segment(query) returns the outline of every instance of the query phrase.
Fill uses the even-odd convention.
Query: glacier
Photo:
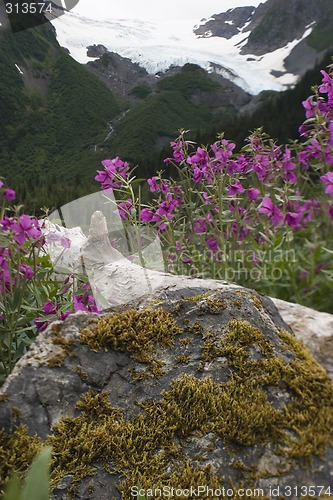
[[[81,0],[76,8],[52,21],[60,45],[67,48],[74,59],[83,64],[96,59],[87,56],[87,47],[96,44],[102,44],[110,51],[130,59],[144,68],[151,74],[165,71],[171,66],[182,66],[187,63],[197,64],[210,72],[217,71],[253,96],[264,90],[282,91],[295,84],[299,76],[286,72],[283,62],[290,52],[300,41],[311,33],[312,27],[307,27],[302,38],[291,42],[282,48],[260,56],[248,54],[242,55],[240,51],[250,33],[241,31],[229,40],[219,37],[198,37],[193,31],[194,26],[199,24],[201,20],[190,18],[145,19],[138,17],[113,17],[118,11],[110,12],[110,2],[103,4],[102,0],[98,10],[92,10],[91,1],[89,11],[87,0]],[[233,0],[232,7],[246,6],[246,0]],[[260,2],[249,0],[247,4],[256,7]],[[218,12],[207,11],[207,19]],[[230,2],[226,1],[224,5],[229,8]],[[208,10],[209,0],[204,8]],[[138,9],[137,16],[142,12]]]

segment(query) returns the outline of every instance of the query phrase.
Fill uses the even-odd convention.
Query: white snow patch
[[[23,72],[17,64],[15,62],[15,66],[16,68],[19,72],[19,73],[23,75],[24,73]]]

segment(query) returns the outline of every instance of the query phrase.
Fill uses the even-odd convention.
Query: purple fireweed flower
[[[301,163],[304,170],[308,170],[309,166],[309,159],[310,155],[308,151],[302,151],[298,153],[298,161]]]
[[[17,223],[12,223],[11,228],[15,234],[14,238],[19,245],[23,245],[25,241],[29,238],[37,239],[41,237],[42,233],[38,223],[37,219],[33,218],[26,214],[22,214],[18,219]]]
[[[298,278],[299,280],[303,280],[308,278],[309,274],[309,272],[305,270],[303,270],[299,273]]]
[[[34,319],[35,326],[36,326],[39,332],[41,332],[45,330],[52,320],[43,318],[44,317],[39,317]],[[48,301],[42,306],[42,310],[47,316],[56,315],[57,313],[57,307],[52,302]]]
[[[236,180],[234,180],[232,184],[230,184],[228,191],[228,196],[234,196],[234,195],[239,193],[243,193],[245,190],[240,181]]]
[[[105,190],[114,188],[118,188],[122,186],[123,180],[127,179],[129,167],[127,162],[122,161],[119,157],[116,157],[112,159],[106,159],[101,162],[105,169],[104,171],[97,171],[99,175],[95,176],[95,180],[101,183],[101,189]]]
[[[253,166],[253,169],[256,173],[259,180],[263,180],[264,182],[267,178],[269,173],[270,162],[268,157],[264,155],[260,154],[256,154],[255,158],[255,162]]]
[[[29,238],[37,239],[41,237],[42,233],[36,218],[31,218],[28,214],[23,214],[18,218],[17,222],[13,222],[11,225],[11,229],[13,230],[15,234],[14,236],[15,240],[19,245],[23,245],[25,241]]]
[[[174,199],[174,201],[172,202],[166,201],[162,202],[156,212],[157,215],[162,217],[165,216],[170,220],[174,217],[173,216],[171,213],[177,205],[177,204]]]
[[[118,213],[120,217],[122,220],[126,220],[132,208],[132,199],[130,198],[125,201],[118,204],[118,210],[114,211],[114,213]]]
[[[0,224],[1,224],[3,230],[10,230],[13,223],[14,223],[12,219],[7,216],[5,216],[3,220],[0,220]]]
[[[232,176],[234,172],[247,173],[252,167],[250,158],[247,158],[244,154],[240,154],[237,158],[230,160],[230,164],[229,162],[227,173]]]
[[[16,196],[16,195],[15,191],[9,188],[8,188],[3,191],[3,195],[5,198],[6,199],[10,201],[15,200]]]
[[[57,310],[56,306],[52,303],[53,302],[48,301],[42,306],[43,313],[44,311],[46,315],[56,314]]]
[[[150,191],[152,192],[156,192],[160,191],[160,188],[157,183],[157,179],[154,175],[152,178],[147,180],[148,183],[150,187]]]
[[[58,314],[60,322],[61,321],[63,321],[69,317],[72,313],[73,312],[69,311],[67,312],[61,312]]]
[[[0,179],[0,188],[4,187],[2,186],[4,185],[2,181]]]
[[[218,250],[218,242],[213,236],[206,241],[206,243],[209,249],[213,251],[215,254]]]
[[[199,218],[198,220],[194,222],[194,232],[197,234],[205,234],[207,230],[207,220],[202,218]]]
[[[163,180],[162,179],[161,187],[161,191],[165,194],[170,192],[170,188],[168,184]]]
[[[252,260],[253,264],[257,265],[257,264],[261,265],[262,264],[262,260],[257,256],[255,252],[252,252]]]
[[[324,183],[326,184],[325,189],[325,193],[331,195],[329,196],[333,197],[333,172],[328,172],[326,175],[322,176],[320,176],[320,180]]]
[[[83,285],[83,289],[85,290],[81,295],[73,296],[74,311],[85,311],[89,312],[102,313],[102,312],[98,307],[96,304],[94,297],[89,293],[91,290],[90,285]]]
[[[295,170],[296,166],[294,162],[291,158],[291,152],[287,145],[284,154],[283,153],[282,166],[285,174],[284,181],[293,183],[297,182],[297,178],[293,171]]]
[[[258,199],[260,192],[258,189],[254,188],[250,188],[248,191],[248,198],[252,201],[256,201]]]
[[[225,139],[222,139],[220,143],[216,143],[210,146],[215,156],[215,159],[214,166],[217,170],[221,171],[226,165],[229,159],[232,155],[233,153],[233,149],[234,149],[236,145],[234,143],[230,142]]]
[[[204,177],[204,173],[203,172],[199,167],[195,167],[193,171],[193,174],[192,178],[193,182],[197,183],[201,182]]]
[[[327,102],[323,99],[318,99],[317,107],[322,116],[324,116],[326,120],[332,118],[332,97],[330,96],[328,96],[328,102]]]
[[[71,241],[68,237],[62,236],[60,240],[60,242],[63,248],[67,249],[71,247]]]
[[[20,267],[20,270],[24,277],[26,277],[29,281],[34,276],[34,272],[32,268],[30,266],[22,264]]]
[[[182,148],[183,147],[183,143],[182,141],[178,141],[176,142],[172,141],[170,144],[170,145],[173,150],[173,157],[176,162],[179,163],[184,160],[185,157],[184,152]]]
[[[306,124],[302,124],[298,129],[300,136],[302,136],[307,137],[309,134],[309,126]]]
[[[207,192],[202,192],[202,195],[205,201],[206,206],[207,205],[210,204],[210,197]]]
[[[3,283],[4,283],[6,287],[10,285],[11,283],[10,271],[8,263],[8,260],[10,256],[10,252],[9,249],[0,247],[0,291],[2,291],[1,287]]]
[[[322,147],[318,140],[316,139],[312,139],[310,143],[310,144],[307,145],[306,148],[309,153],[309,155],[313,157],[313,158],[320,159],[322,156]]]
[[[321,270],[327,268],[330,264],[330,262],[329,261],[325,261],[317,264],[316,265],[314,270],[315,274],[319,274]]]
[[[146,222],[151,222],[154,216],[153,212],[149,209],[147,208],[145,208],[141,210],[140,215],[140,220]]]
[[[322,70],[321,71],[321,72],[323,76],[322,83],[319,87],[319,92],[323,94],[326,93],[332,95],[333,93],[333,80],[329,74],[326,71]]]
[[[283,218],[283,217],[279,208],[273,204],[272,200],[268,197],[263,197],[261,206],[259,207],[258,211],[261,213],[267,214],[271,219],[273,223],[274,226],[278,225],[279,223]]]
[[[290,225],[288,226],[296,228],[299,224],[300,221],[302,217],[302,214],[294,212],[288,212],[285,216],[284,220],[285,224]]]
[[[307,119],[312,118],[316,113],[316,104],[314,101],[314,100],[313,96],[311,96],[306,100],[301,102],[305,110],[305,114]]]
[[[116,158],[103,160],[101,163],[108,171],[114,174],[116,174],[116,173],[120,175],[125,179],[128,173],[128,163],[123,161],[117,156]]]
[[[180,205],[179,200],[173,199],[171,193],[168,193],[167,200],[160,203],[159,207],[154,214],[148,209],[143,209],[140,216],[142,221],[151,222],[156,222],[160,230],[163,230],[167,228],[166,222],[172,220],[174,216],[171,212]]]
[[[196,153],[195,153],[191,156],[189,156],[186,161],[189,165],[202,166],[200,167],[206,166],[209,160],[209,156],[207,152],[207,151],[200,147],[198,147]]]
[[[329,131],[329,135],[328,144],[333,150],[333,121],[330,121],[328,129]]]

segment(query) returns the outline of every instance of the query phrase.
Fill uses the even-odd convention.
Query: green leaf
[[[51,455],[51,447],[45,447],[42,451],[35,459],[31,466],[29,470],[28,475],[25,486],[22,493],[21,500],[49,500],[50,495],[49,478],[49,463]]]
[[[137,500],[146,500],[146,496],[144,495],[140,495],[142,494],[138,493],[137,498]],[[138,490],[139,492],[143,489],[142,488],[139,484],[138,486]]]
[[[333,254],[333,250],[331,250],[325,247],[322,247],[322,251],[323,250],[331,254]]]
[[[17,475],[13,475],[8,483],[5,494],[3,498],[3,500],[21,500],[20,491],[20,483],[18,478]]]

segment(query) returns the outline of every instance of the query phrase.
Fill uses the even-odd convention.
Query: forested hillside
[[[22,200],[35,198],[37,204],[54,203],[57,189],[64,197],[70,198],[74,192],[72,186],[77,186],[81,176],[93,175],[96,155],[90,149],[90,145],[103,140],[107,133],[108,122],[121,112],[121,107],[111,92],[83,66],[72,59],[65,50],[58,47],[51,24],[47,24],[37,28],[16,33],[6,30],[0,40],[1,95],[0,100],[0,174],[8,179],[17,189]]]

